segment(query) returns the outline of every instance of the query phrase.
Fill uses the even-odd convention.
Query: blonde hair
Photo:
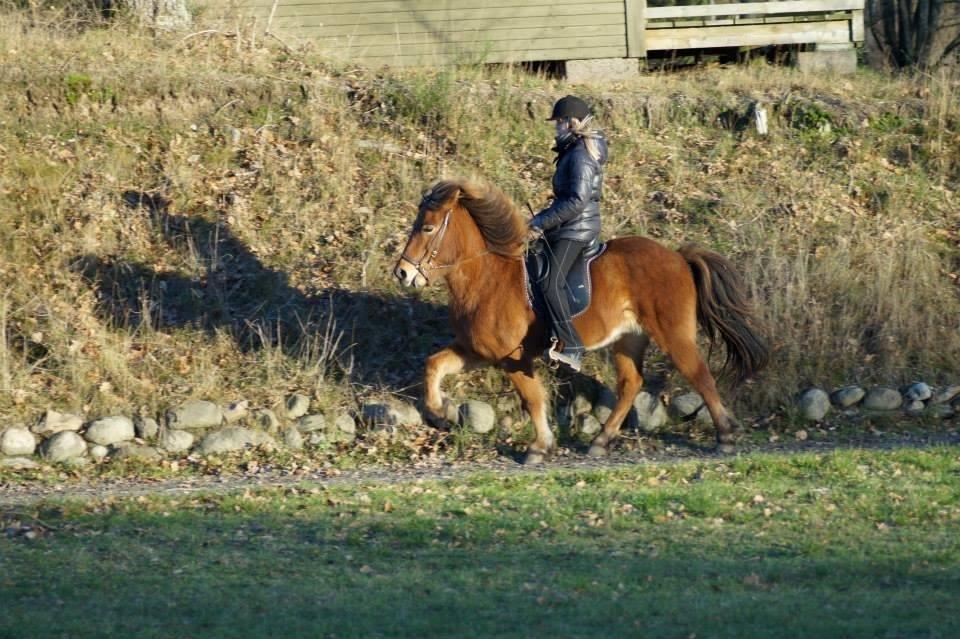
[[[582,121],[576,118],[568,118],[571,133],[582,139],[583,139],[587,152],[594,160],[599,162],[601,154],[599,145],[597,141],[601,136],[600,131],[590,125],[593,118],[593,115],[587,115]]]

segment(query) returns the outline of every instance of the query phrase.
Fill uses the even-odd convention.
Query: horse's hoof
[[[602,458],[608,456],[608,449],[604,446],[595,444],[590,447],[588,452],[588,456],[595,458]]]
[[[546,459],[546,455],[543,453],[532,451],[528,451],[524,460],[524,466],[531,466],[542,465]]]
[[[736,446],[732,443],[718,443],[716,447],[716,451],[721,454],[726,455],[731,455],[736,453]]]

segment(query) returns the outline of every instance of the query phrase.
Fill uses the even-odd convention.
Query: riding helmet
[[[555,120],[563,118],[575,118],[582,121],[591,114],[591,108],[581,99],[572,95],[568,95],[558,100],[554,105],[552,113],[548,120]]]

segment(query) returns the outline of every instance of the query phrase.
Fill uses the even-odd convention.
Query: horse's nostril
[[[395,276],[402,281],[406,281],[406,272],[404,268],[398,265],[395,270]]]

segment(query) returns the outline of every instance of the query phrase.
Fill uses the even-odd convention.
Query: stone
[[[111,416],[92,421],[87,427],[84,433],[85,439],[91,443],[105,446],[134,439],[135,433],[133,421],[125,416]]]
[[[602,424],[594,414],[589,413],[579,415],[576,419],[578,431],[582,434],[588,436],[593,436],[600,432],[602,428]]]
[[[0,468],[12,470],[29,470],[39,468],[40,464],[34,460],[26,457],[6,457],[4,458],[0,458]]]
[[[134,420],[134,426],[136,437],[145,440],[154,440],[159,434],[159,425],[157,421],[151,417],[138,416]]]
[[[915,382],[902,390],[904,399],[908,401],[925,401],[931,398],[933,394],[932,389],[926,384],[922,382]]]
[[[807,421],[816,422],[822,421],[829,412],[831,405],[829,396],[824,390],[817,388],[812,388],[803,392],[799,397],[797,401],[797,407],[802,418]]]
[[[240,400],[228,404],[222,411],[225,420],[227,424],[232,424],[241,421],[247,417],[249,410],[249,400]]]
[[[951,385],[939,391],[932,396],[930,401],[934,404],[941,404],[950,403],[955,398],[960,397],[960,385]]]
[[[674,397],[671,402],[671,410],[679,417],[684,419],[692,416],[704,406],[704,402],[702,397],[698,393],[690,392]]]
[[[202,454],[213,454],[238,451],[250,446],[265,445],[275,445],[275,441],[269,435],[241,427],[230,426],[208,434],[197,447],[198,452]]]
[[[126,441],[117,443],[110,447],[111,457],[115,459],[135,459],[145,461],[158,461],[162,456],[155,448],[139,444],[132,442]]]
[[[585,395],[581,393],[577,393],[570,404],[570,415],[573,417],[583,414],[592,412],[593,408],[593,401]]]
[[[213,402],[202,400],[190,400],[166,412],[166,427],[181,430],[206,429],[223,425],[223,415],[219,406]]]
[[[915,400],[907,400],[904,406],[904,409],[906,413],[912,416],[918,416],[924,413],[926,407],[924,401],[913,399]]]
[[[899,409],[903,403],[903,399],[901,395],[897,390],[885,387],[874,387],[869,390],[863,400],[863,408],[876,411],[890,411]]]
[[[330,444],[325,432],[320,431],[316,431],[308,434],[307,442],[312,446],[319,446],[324,447]]]
[[[488,403],[475,400],[470,400],[460,405],[458,411],[458,422],[462,427],[470,429],[473,433],[484,434],[489,432],[494,429],[496,422],[496,415],[492,406]]]
[[[161,448],[171,453],[178,453],[186,451],[193,445],[195,438],[193,434],[187,431],[167,428],[163,432],[159,438],[159,444]]]
[[[55,434],[41,444],[40,449],[41,456],[48,461],[53,462],[62,462],[82,455],[86,452],[87,446],[83,438],[75,432],[69,430],[65,430]]]
[[[402,402],[393,402],[389,403],[372,403],[364,404],[361,409],[361,419],[375,429],[382,426],[398,426],[402,425],[419,426],[423,423],[420,413],[415,406]]]
[[[326,431],[327,427],[325,416],[321,414],[314,414],[310,415],[305,415],[299,418],[297,422],[297,428],[302,433],[308,433],[316,431]]]
[[[94,445],[89,448],[89,452],[91,459],[98,462],[104,459],[108,456],[109,452],[108,447],[101,445]]]
[[[849,408],[857,404],[863,399],[866,394],[865,390],[858,386],[847,386],[834,391],[830,396],[831,401],[833,405],[841,409]]]
[[[639,61],[635,58],[597,58],[595,59],[581,59],[565,60],[565,74],[568,82],[573,83],[608,81],[619,81],[639,77]]]
[[[610,389],[603,387],[599,392],[596,400],[593,406],[592,413],[600,423],[606,423],[615,408],[617,401],[617,397]]]
[[[83,418],[77,415],[66,413],[60,413],[54,410],[47,410],[32,428],[33,433],[46,436],[65,431],[77,431],[83,426]]]
[[[27,428],[20,426],[16,426],[5,429],[0,435],[0,454],[11,456],[28,456],[34,454],[37,442],[35,437]]]
[[[853,48],[837,50],[828,50],[802,51],[797,53],[796,66],[801,71],[820,75],[826,73],[849,75],[856,73],[857,63],[857,54]]]
[[[356,419],[349,413],[345,412],[340,414],[339,414],[334,423],[336,430],[343,434],[352,435],[356,435]]]
[[[286,398],[285,405],[286,417],[289,419],[297,419],[307,414],[310,404],[310,398],[302,394],[292,394]]]
[[[254,413],[254,417],[253,417],[255,425],[265,432],[270,433],[275,433],[279,428],[280,422],[274,411],[267,409],[260,409]]]
[[[637,416],[638,424],[638,428],[646,432],[653,432],[663,427],[668,421],[668,413],[666,408],[660,400],[658,394],[654,394],[647,391],[640,391],[634,400],[633,406]]]
[[[304,438],[300,431],[297,427],[291,426],[283,430],[282,436],[285,446],[293,450],[302,450],[304,443]]]

